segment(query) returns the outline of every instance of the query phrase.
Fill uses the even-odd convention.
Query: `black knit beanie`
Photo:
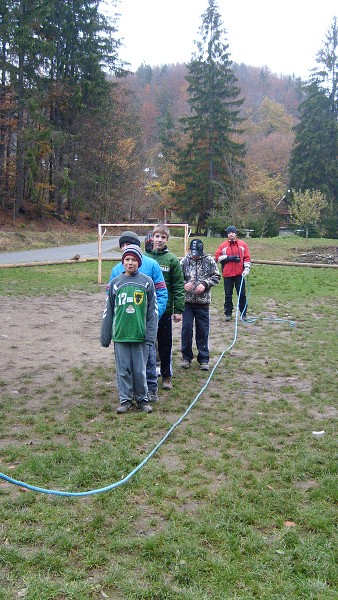
[[[126,243],[134,245],[141,246],[140,240],[138,236],[135,232],[131,231],[125,231],[121,236],[119,239],[119,245],[121,249],[122,245]]]

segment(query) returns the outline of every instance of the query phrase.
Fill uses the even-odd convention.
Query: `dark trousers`
[[[157,339],[158,345],[158,353],[160,358],[161,368],[161,374],[162,378],[168,378],[172,376],[172,316],[164,313],[160,319],[158,325]]]
[[[193,358],[193,354],[192,345],[194,320],[195,322],[195,339],[198,352],[197,359],[199,364],[209,362],[209,352],[208,343],[210,318],[209,313],[209,305],[185,303],[185,309],[182,315],[181,350],[183,359],[190,362]]]
[[[233,309],[233,303],[232,299],[234,286],[238,296],[242,280],[241,274],[236,276],[230,277],[224,277],[224,288],[225,296],[224,307],[224,311],[225,315],[231,316]],[[243,277],[243,282],[240,295],[239,302],[239,309],[241,314],[243,313],[244,317],[246,312],[246,304],[245,281]]]
[[[148,357],[146,371],[148,390],[153,392],[157,391],[158,385],[157,375],[156,368],[156,343],[148,345],[149,352]]]

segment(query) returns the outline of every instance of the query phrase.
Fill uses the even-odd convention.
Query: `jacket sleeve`
[[[249,270],[251,266],[251,258],[249,249],[246,243],[245,245],[245,250],[243,258],[243,266]]]
[[[176,258],[172,261],[171,278],[171,283],[173,302],[173,314],[180,314],[184,312],[185,306],[185,298],[184,281],[182,268],[179,259],[175,257]]]
[[[114,315],[113,306],[113,298],[112,291],[113,290],[109,289],[106,298],[106,302],[103,314],[101,326],[100,340],[101,346],[105,347],[109,347],[112,339],[112,333],[113,313]]]
[[[209,267],[207,277],[204,278],[202,282],[206,287],[206,289],[210,288],[219,283],[219,282],[221,278],[218,267],[214,259],[210,256],[208,259],[209,263]]]
[[[157,335],[158,323],[158,310],[157,299],[154,282],[149,278],[149,286],[147,292],[148,305],[147,308],[146,338],[146,343],[151,344],[155,343]]]
[[[215,261],[221,263],[225,260],[226,260],[226,253],[223,253],[223,251],[226,246],[226,242],[222,242],[215,252]]]
[[[183,275],[183,277],[184,283],[188,281],[189,277],[186,267],[187,263],[187,261],[186,257],[185,257],[181,259],[180,263]]]
[[[111,272],[109,283],[110,284],[112,280],[123,272],[123,268],[122,263],[117,263],[113,268]]]
[[[158,307],[158,318],[160,319],[164,313],[166,309],[168,300],[168,292],[166,284],[163,275],[162,271],[159,265],[156,261],[153,261],[152,269],[152,273],[151,277],[154,283]]]

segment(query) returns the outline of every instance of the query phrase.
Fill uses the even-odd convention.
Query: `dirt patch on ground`
[[[45,387],[54,382],[56,376],[65,376],[70,369],[83,366],[84,362],[93,365],[101,365],[111,369],[112,363],[112,353],[100,347],[99,337],[100,327],[106,293],[92,294],[77,292],[76,294],[26,298],[0,297],[0,310],[2,315],[1,334],[2,357],[0,372],[0,379],[10,387],[13,394],[23,394],[28,386],[28,382],[34,379],[35,383]]]
[[[60,383],[63,391],[60,409],[65,412],[82,400],[75,394],[71,393],[78,371],[93,372],[100,370],[105,374],[99,378],[112,391],[111,404],[113,411],[118,401],[115,376],[113,347],[101,348],[99,339],[102,315],[105,302],[105,290],[94,295],[82,292],[36,297],[0,297],[0,309],[2,317],[0,328],[1,347],[0,386],[5,393],[13,396],[16,400],[16,405],[21,400],[26,411],[35,413],[48,403],[47,398]],[[213,366],[226,344],[223,317],[212,307],[211,312],[211,332],[210,336],[211,366]],[[181,324],[173,324],[173,348],[175,377],[179,374]],[[215,382],[210,387],[210,391],[217,391],[219,383]],[[99,388],[96,394],[97,402],[101,402],[101,392]],[[204,402],[213,404],[212,398],[206,398]],[[63,394],[68,385],[69,394]],[[174,422],[178,415],[173,414],[172,418]],[[235,324],[231,323],[230,335]],[[194,362],[194,371],[199,372]],[[231,355],[237,356],[236,352],[231,351]]]
[[[111,405],[113,411],[118,400],[115,378],[113,348],[101,348],[99,340],[101,321],[105,300],[105,290],[95,294],[79,292],[49,297],[0,297],[0,308],[2,319],[0,330],[1,345],[0,386],[4,391],[23,403],[24,410],[37,413],[46,402],[48,394],[52,395],[55,385],[59,381],[63,391],[69,386],[69,393],[62,394],[61,411],[67,411],[80,400],[78,395],[72,393],[72,387],[78,371],[95,372],[102,368],[101,384],[112,390]],[[211,368],[216,363],[221,353],[225,352],[224,358],[218,367],[203,400],[204,408],[215,404],[215,397],[223,396],[231,362],[232,372],[239,372],[232,377],[231,385],[241,385],[242,404],[237,406],[243,420],[250,419],[260,399],[264,398],[265,402],[273,402],[285,393],[294,406],[298,405],[297,394],[311,391],[311,381],[303,377],[291,376],[277,369],[264,350],[261,355],[259,347],[261,331],[259,326],[239,323],[239,336],[242,342],[227,352],[227,345],[231,344],[235,323],[225,324],[221,313],[211,307],[211,330],[210,334]],[[178,363],[180,359],[180,324],[173,324],[174,369],[176,377],[180,377]],[[176,404],[166,406],[167,418],[175,409]],[[239,368],[244,359],[250,373],[245,373]],[[103,404],[99,388],[95,394],[99,403]],[[283,335],[284,323],[275,327]],[[195,362],[191,373],[199,372]]]

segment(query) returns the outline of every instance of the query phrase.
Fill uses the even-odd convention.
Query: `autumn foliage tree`
[[[292,190],[292,201],[290,211],[290,216],[294,223],[304,227],[305,233],[305,237],[308,238],[310,225],[315,225],[320,221],[321,212],[327,204],[325,196],[318,190],[305,190],[304,192]]]
[[[246,185],[241,194],[242,200],[243,212],[241,220],[244,225],[254,230],[254,236],[278,235],[279,216],[278,207],[288,185],[288,164],[294,136],[292,128],[295,123],[295,118],[288,114],[284,106],[273,100],[265,97],[257,110],[255,120],[251,118],[245,123],[245,137],[247,145],[246,166]]]

